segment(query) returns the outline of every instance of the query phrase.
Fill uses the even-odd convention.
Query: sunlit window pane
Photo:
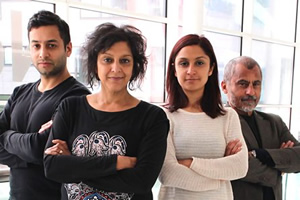
[[[117,9],[125,10],[138,13],[151,15],[160,16],[165,16],[166,2],[165,0],[114,0],[71,0],[74,1],[80,1],[80,2],[99,6]]]
[[[260,65],[262,69],[263,75],[261,103],[264,104],[291,104],[291,91],[293,67],[293,62],[294,48],[292,47],[281,45],[264,42],[254,40],[252,50],[252,57],[257,60]]]
[[[83,76],[77,73],[81,73],[81,63],[79,62],[80,56],[80,49],[83,43],[86,39],[87,34],[93,31],[95,27],[101,24],[101,23],[110,22],[118,26],[126,24],[132,25],[141,30],[143,34],[147,39],[148,68],[144,82],[141,87],[141,90],[137,90],[133,92],[133,95],[139,98],[152,102],[163,102],[164,86],[164,68],[165,62],[164,57],[165,53],[165,24],[146,21],[124,17],[97,12],[93,12],[79,9],[71,8],[69,13],[70,17],[69,25],[70,25],[72,41],[74,50],[68,64],[70,72],[76,77],[83,81]]]
[[[243,1],[239,0],[204,0],[204,11],[203,15],[204,19],[204,25],[206,25],[212,27],[220,28],[225,29],[239,31],[241,30],[242,14],[242,5]]]
[[[268,0],[254,0],[253,21],[253,33],[257,35],[274,38],[282,40],[290,41],[294,41],[295,34],[296,20],[297,0],[274,1]]]

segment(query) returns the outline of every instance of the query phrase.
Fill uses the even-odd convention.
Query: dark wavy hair
[[[71,40],[69,27],[67,23],[57,15],[49,11],[43,10],[41,10],[33,15],[29,20],[27,27],[28,35],[28,40],[29,38],[29,34],[32,28],[38,28],[42,26],[56,25],[58,28],[60,36],[62,39],[64,43],[65,48],[66,50],[66,45],[70,43]]]
[[[100,81],[97,72],[97,64],[98,54],[106,51],[117,42],[126,42],[131,50],[133,57],[133,69],[131,78],[130,78],[128,86],[130,90],[136,89],[135,84],[139,88],[142,82],[146,72],[148,61],[145,52],[147,47],[146,42],[146,38],[142,34],[140,30],[134,27],[129,25],[125,25],[118,27],[111,23],[105,23],[96,27],[93,33],[89,35],[85,44],[82,49],[83,61],[83,65],[86,69],[86,75],[88,84],[92,87],[96,81]]]
[[[175,45],[172,50],[169,58],[167,74],[166,83],[166,88],[168,95],[168,104],[164,106],[166,106],[170,112],[173,112],[180,108],[185,108],[188,104],[188,99],[181,87],[175,75],[175,60],[180,50],[186,46],[197,45],[202,48],[205,53],[210,59],[210,68],[214,67],[212,75],[208,77],[208,80],[205,86],[204,92],[203,96],[199,102],[199,104],[205,113],[212,118],[215,118],[221,115],[224,115],[226,111],[224,109],[222,104],[218,78],[218,69],[217,60],[212,46],[208,39],[203,36],[201,36],[194,34],[190,34],[181,38]]]

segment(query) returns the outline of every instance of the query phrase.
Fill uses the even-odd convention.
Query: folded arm
[[[0,145],[0,163],[9,166],[11,168],[18,168],[27,167],[27,162],[23,160],[17,156],[9,153],[4,149],[2,145]]]
[[[20,133],[16,131],[11,130],[7,130],[0,136],[0,140],[3,145],[4,149],[11,154],[17,155],[18,157],[27,162],[30,163],[38,164],[42,164],[43,160],[43,152],[45,144],[46,144],[49,133],[49,130],[45,130],[44,132],[40,133]]]
[[[186,166],[185,166],[178,161],[175,154],[175,148],[172,135],[174,134],[170,131],[168,138],[167,151],[165,160],[159,178],[160,182],[165,186],[179,188],[192,191],[204,191],[216,189],[220,186],[220,180],[208,178],[197,173]]]
[[[159,116],[152,118],[157,119],[150,129],[146,130],[145,135],[137,148],[136,165],[134,160],[121,158],[124,161],[118,161],[121,157],[117,155],[113,155],[94,157],[86,157],[70,155],[44,155],[44,162],[46,177],[56,181],[65,183],[78,182],[82,182],[94,188],[97,188],[106,191],[120,191],[130,193],[142,193],[149,192],[154,184],[160,171],[165,156],[166,146],[166,141],[169,125],[164,113],[161,111]],[[46,149],[53,146],[53,138],[68,141],[68,134],[69,123],[65,121],[65,117],[63,115],[64,111],[58,111],[54,118],[52,130],[47,143]],[[124,163],[125,161],[125,166],[133,162],[135,164],[133,168],[124,168]],[[118,165],[119,162],[123,163],[123,167]]]

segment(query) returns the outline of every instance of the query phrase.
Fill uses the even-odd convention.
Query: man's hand
[[[239,150],[240,152],[242,148],[242,144],[240,140],[238,139],[233,140],[229,141],[229,142],[226,147],[225,152],[225,156],[228,156],[233,155],[239,152]]]
[[[41,133],[46,130],[52,127],[52,125],[53,121],[51,120],[49,121],[41,126],[41,127],[38,132]]]
[[[57,139],[53,140],[52,139],[53,146],[48,148],[45,150],[45,154],[52,155],[71,155],[71,152],[69,150],[67,145],[65,141]]]
[[[294,142],[293,142],[289,140],[290,141],[284,142],[282,143],[280,147],[280,149],[288,148],[292,148],[294,146]],[[284,175],[283,171],[282,173],[281,171],[281,175]]]
[[[280,149],[289,148],[290,148],[294,146],[294,142],[293,142],[289,140],[290,141],[284,142],[282,143],[280,147]]]
[[[137,159],[136,157],[132,157],[119,155],[117,157],[117,162],[116,169],[119,170],[125,169],[127,168],[131,168],[135,167]]]

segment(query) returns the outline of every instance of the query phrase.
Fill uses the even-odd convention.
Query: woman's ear
[[[174,66],[174,76],[177,77],[177,71],[176,73],[175,63],[173,61],[171,64],[173,68]]]
[[[214,64],[210,67],[209,71],[208,76],[211,76],[215,67],[215,64]]]

